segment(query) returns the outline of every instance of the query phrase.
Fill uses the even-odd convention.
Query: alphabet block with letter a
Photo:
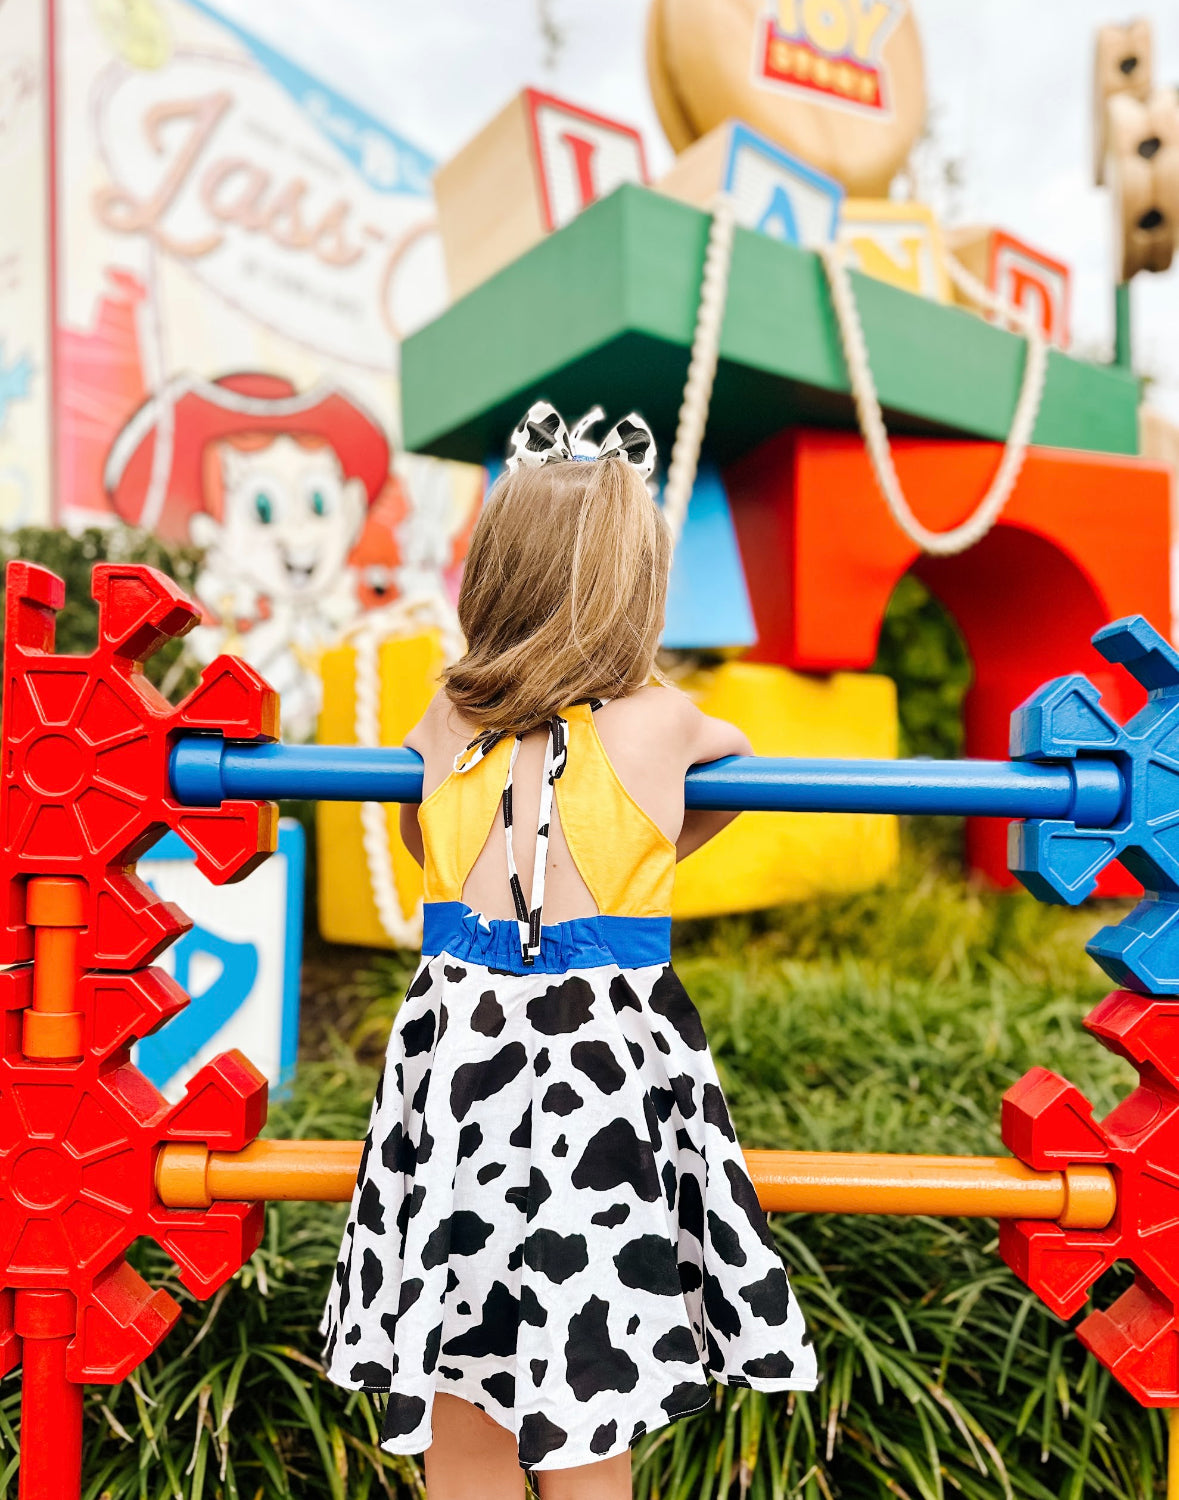
[[[452,298],[462,295],[512,261],[548,233],[572,220],[583,208],[626,182],[648,182],[643,142],[634,128],[533,89],[525,89],[435,174],[434,183],[438,222]]]
[[[740,121],[726,121],[681,153],[670,170],[656,185],[661,192],[708,209],[722,190],[731,196],[738,224],[787,242],[811,247],[834,240],[845,191],[839,182],[802,161]]]
[[[931,209],[925,205],[887,200],[849,198],[844,203],[839,239],[847,248],[849,265],[862,272],[937,301],[949,302],[952,288],[945,269],[943,236]]]
[[[1071,287],[1071,273],[1068,266],[1005,231],[994,228],[967,226],[949,231],[946,238],[949,251],[970,272],[1006,303],[1031,312],[1048,340],[1061,349],[1068,348]],[[955,291],[955,298],[967,306],[975,306],[964,295]]]

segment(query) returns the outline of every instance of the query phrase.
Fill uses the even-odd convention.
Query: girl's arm
[[[740,729],[724,720],[713,718],[696,711],[695,733],[691,741],[691,765],[712,761],[731,755],[752,755],[752,747],[747,737]],[[676,860],[682,859],[716,835],[738,815],[732,811],[687,809],[676,845]]]
[[[399,831],[405,847],[420,866],[424,863],[424,846],[418,818],[418,804],[402,803],[399,809]],[[424,742],[427,731],[427,722],[431,709],[427,708],[426,713],[404,738],[404,746],[424,756]]]

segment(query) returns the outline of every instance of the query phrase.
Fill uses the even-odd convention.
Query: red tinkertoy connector
[[[188,809],[173,801],[167,783],[168,752],[174,736],[205,731],[261,742],[276,738],[279,716],[274,692],[244,663],[226,657],[209,666],[195,692],[174,708],[144,678],[142,664],[160,645],[194,625],[198,610],[169,579],[147,567],[104,564],[94,569],[93,592],[99,608],[99,646],[87,657],[53,655],[55,614],[65,600],[62,582],[45,570],[19,561],[8,566],[0,807],[0,962],[17,965],[0,976],[0,1373],[23,1361],[21,1493],[25,1500],[79,1493],[81,1383],[119,1381],[158,1345],[180,1314],[174,1298],[149,1287],[123,1257],[138,1236],[151,1236],[176,1259],[184,1286],[205,1297],[236,1272],[260,1242],[263,1206],[222,1202],[200,1210],[166,1209],[155,1192],[155,1159],[164,1142],[191,1142],[235,1151],[254,1139],[266,1119],[266,1081],[240,1053],[225,1054],[198,1071],[178,1104],[170,1105],[130,1061],[130,1047],[187,1005],[189,999],[163,971],[144,966],[189,925],[185,915],[144,886],[128,868],[167,828],[179,832],[196,852],[198,868],[218,883],[242,877],[272,850],[276,823],[273,804],[230,801],[215,809]]]
[[[1038,1221],[1006,1221],[1000,1224],[1000,1250],[1007,1263],[1057,1313],[1066,1317],[1081,1308],[1093,1284],[1118,1259],[1133,1263],[1136,1281],[1106,1310],[1092,1312],[1077,1326],[1078,1337],[1141,1403],[1160,1407],[1179,1404],[1179,1001],[1117,991],[1106,997],[1086,1018],[1085,1025],[1106,1047],[1129,1060],[1139,1070],[1140,1084],[1101,1122],[1094,1121],[1091,1104],[1071,1083],[1043,1068],[1033,1069],[1008,1091],[1002,1104],[1003,1141],[1030,1167],[1045,1171],[1080,1164],[1107,1165],[1117,1179],[1117,1211],[1105,1230],[1078,1230]]]

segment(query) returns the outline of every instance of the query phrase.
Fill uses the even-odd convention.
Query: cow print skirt
[[[388,1392],[381,1446],[392,1453],[419,1453],[430,1445],[432,1396],[445,1391],[473,1403],[516,1436],[521,1465],[535,1470],[583,1465],[624,1451],[643,1434],[710,1403],[709,1380],[770,1391],[814,1388],[817,1368],[801,1314],[744,1165],[697,1011],[669,965],[624,970],[613,964],[562,974],[508,974],[441,953],[424,960],[393,1025],[334,1281],[322,1321],[326,1374],[342,1387]]]

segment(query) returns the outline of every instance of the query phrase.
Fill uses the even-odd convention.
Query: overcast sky
[[[652,172],[657,175],[672,157],[650,103],[642,54],[647,0],[214,0],[215,5],[337,86],[439,159],[445,159],[524,84],[535,84],[637,125],[645,136]],[[1091,184],[1090,139],[1093,32],[1100,23],[1129,18],[1108,0],[913,0],[925,47],[927,86],[939,154],[962,160],[963,187],[947,205],[954,222],[984,222],[1006,227],[1069,263],[1074,270],[1074,343],[1082,353],[1108,355],[1112,337],[1109,198]],[[1133,289],[1137,364],[1159,382],[1153,398],[1179,421],[1179,260],[1171,273],[1138,276]],[[1156,83],[1179,84],[1179,5],[1173,0],[1144,0],[1130,13],[1150,17],[1154,34]],[[550,65],[538,17],[543,4],[562,36],[555,63]]]

